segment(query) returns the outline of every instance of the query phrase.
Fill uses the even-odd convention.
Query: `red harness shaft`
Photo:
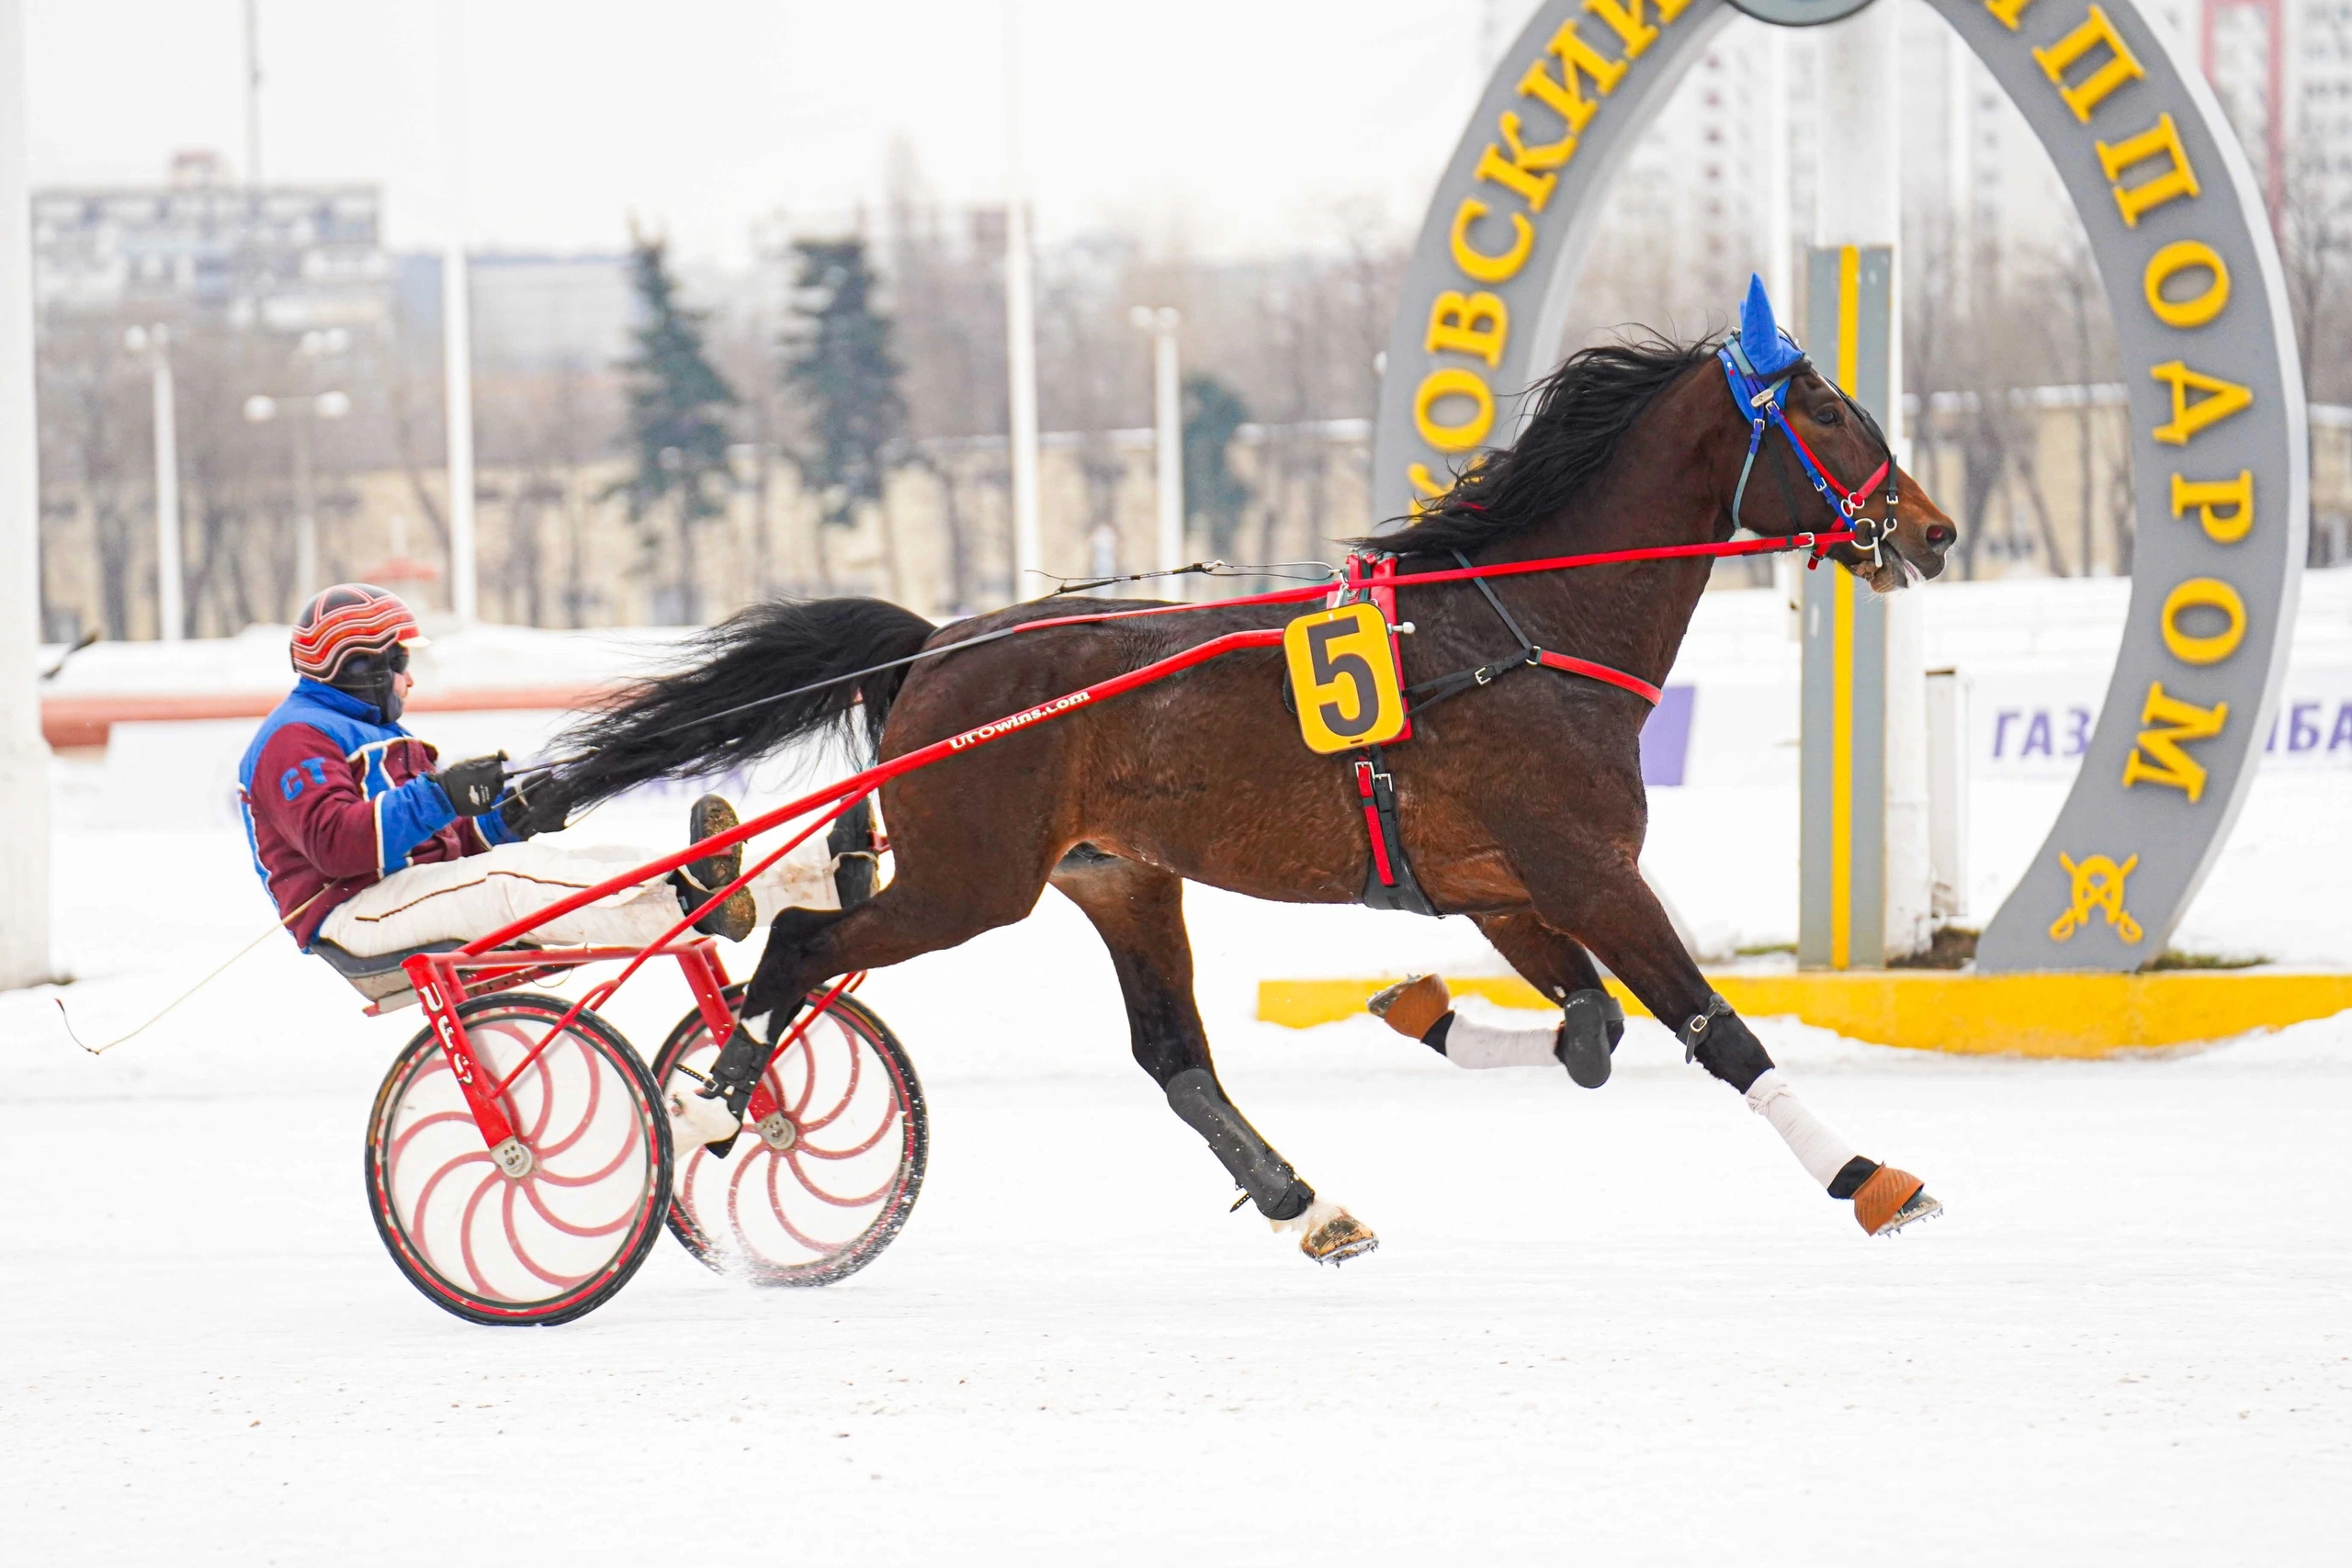
[[[1856,539],[1851,528],[1789,536],[1689,545],[1638,547],[1382,577],[1377,587],[1390,589],[1609,565],[1678,559],[1734,558],[1804,549],[1817,558],[1832,547]],[[1019,632],[1216,609],[1309,602],[1331,592],[1329,584],[1317,584],[1193,604],[1165,604],[1037,619],[1009,629]],[[1346,580],[1342,586],[1363,589],[1374,585],[1369,577]]]

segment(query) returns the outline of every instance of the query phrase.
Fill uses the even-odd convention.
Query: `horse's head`
[[[1749,453],[1731,498],[1736,523],[1759,535],[1781,536],[1851,526],[1871,543],[1839,543],[1828,556],[1883,593],[1940,574],[1957,526],[1894,460],[1892,446],[1870,412],[1823,376],[1774,320],[1760,280],[1752,280],[1740,327],[1722,349],[1725,379],[1749,429]]]

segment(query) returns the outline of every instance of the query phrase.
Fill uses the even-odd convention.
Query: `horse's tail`
[[[751,606],[692,639],[680,668],[640,681],[608,705],[574,722],[554,745],[571,759],[557,769],[557,784],[571,808],[589,806],[650,780],[709,775],[754,761],[797,738],[836,726],[854,743],[854,713],[863,699],[863,750],[870,756],[907,671],[902,666],[851,681],[839,678],[917,653],[934,629],[928,621],[897,605],[866,597],[814,601],[775,600]],[[777,700],[777,694],[814,687]]]

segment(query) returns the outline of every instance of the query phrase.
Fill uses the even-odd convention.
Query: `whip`
[[[102,1044],[94,1046],[84,1041],[73,1026],[62,998],[52,997],[67,1035],[74,1044],[96,1057],[141,1034],[305,911],[312,904],[341,883],[330,883],[266,929],[253,940],[132,1030]]]

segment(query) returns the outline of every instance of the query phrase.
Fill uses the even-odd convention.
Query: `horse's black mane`
[[[1471,551],[1517,534],[1559,511],[1601,471],[1652,400],[1690,367],[1714,356],[1720,339],[1677,344],[1654,334],[1581,349],[1525,394],[1535,400],[1533,413],[1512,446],[1478,453],[1444,493],[1430,501],[1408,528],[1349,542],[1413,555]]]

